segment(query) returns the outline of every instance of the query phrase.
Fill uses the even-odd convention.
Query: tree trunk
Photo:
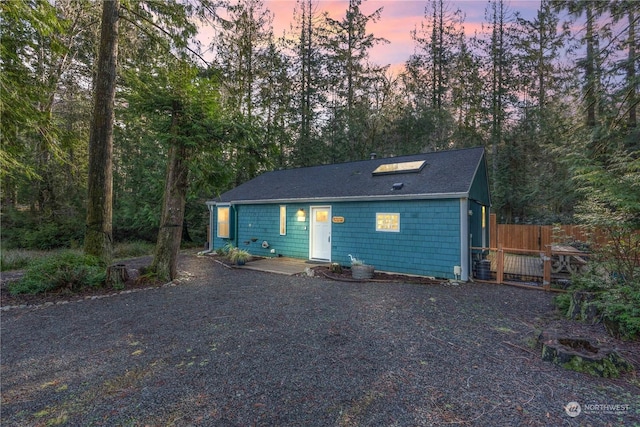
[[[632,8],[630,8],[628,14],[629,28],[628,43],[629,47],[628,52],[627,75],[627,83],[629,86],[629,104],[628,127],[634,129],[637,125],[637,93],[638,83],[635,70],[636,52],[636,38],[635,31],[636,21],[634,12]]]
[[[177,260],[181,242],[185,206],[188,183],[188,175],[187,148],[181,143],[175,140],[169,149],[162,213],[152,268],[161,280],[174,280],[177,272]],[[181,115],[179,102],[173,102],[172,132],[177,132]]]
[[[112,170],[114,107],[118,42],[119,0],[103,1],[102,24],[95,90],[94,108],[90,132],[89,151],[87,215],[84,248],[86,254],[97,256],[109,264],[112,257]]]
[[[586,82],[585,87],[586,117],[586,123],[588,127],[596,127],[596,105],[597,101],[596,94],[595,57],[594,22],[593,10],[591,5],[587,3],[586,8],[586,40],[587,48],[586,46],[585,78]]]

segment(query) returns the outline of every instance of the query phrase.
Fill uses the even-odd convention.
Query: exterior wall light
[[[297,220],[298,222],[302,222],[306,221],[306,214],[304,210],[305,209],[300,208],[297,212],[296,214]]]

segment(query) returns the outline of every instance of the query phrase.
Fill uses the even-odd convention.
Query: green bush
[[[569,292],[554,299],[555,304],[560,311],[569,315],[573,312],[572,303],[575,299],[572,295],[576,292],[590,292],[593,296],[593,300],[582,302],[597,307],[598,316],[603,322],[608,332],[614,337],[627,340],[633,340],[640,339],[640,281],[637,275],[630,281],[625,276],[611,273],[602,262],[592,261],[592,266],[590,270],[572,278],[573,284]],[[588,307],[584,305],[580,308],[584,311]]]
[[[19,211],[8,207],[3,213],[2,239],[4,247],[46,250],[62,248],[78,247],[84,238],[84,217],[74,212],[56,215],[45,219],[27,211]]]
[[[85,287],[96,287],[102,285],[106,278],[106,266],[98,258],[67,251],[48,256],[36,261],[29,266],[21,280],[8,284],[10,294],[35,294],[63,290],[77,291]]]
[[[558,309],[561,313],[567,313],[571,305],[571,294],[569,293],[563,293],[554,297],[554,303]]]
[[[598,302],[598,306],[602,314],[605,327],[611,335],[621,339],[632,340],[640,338],[640,287],[622,286],[603,294]]]

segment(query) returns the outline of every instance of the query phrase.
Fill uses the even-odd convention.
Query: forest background
[[[317,0],[297,0],[291,29],[283,37],[274,35],[272,14],[262,0],[219,1],[116,0],[119,22],[113,132],[113,239],[156,241],[162,220],[167,168],[180,160],[185,198],[182,238],[204,244],[208,214],[204,201],[269,170],[366,159],[374,152],[380,157],[480,146],[487,147],[493,210],[501,223],[573,223],[640,228],[640,133],[637,124],[639,58],[637,32],[640,4],[637,0],[541,0],[537,15],[526,19],[511,11],[504,0],[487,0],[482,30],[473,35],[464,34],[465,14],[443,0],[425,0],[423,23],[411,32],[416,48],[400,71],[369,61],[370,49],[386,41],[369,32],[370,23],[385,19],[382,7],[369,15],[361,12],[361,0],[351,0],[339,20],[319,12]],[[0,2],[0,68],[2,247],[45,248],[82,246],[87,228],[89,145],[98,77],[102,3],[86,0],[19,0]],[[201,46],[197,34],[205,27],[216,34],[211,45]]]

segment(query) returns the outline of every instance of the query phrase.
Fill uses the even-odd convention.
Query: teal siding
[[[475,175],[470,189],[469,198],[470,198],[469,209],[473,211],[473,215],[470,217],[469,232],[472,236],[472,240],[469,244],[473,247],[482,247],[482,206],[486,206],[485,215],[485,219],[486,227],[484,231],[485,235],[485,244],[489,246],[489,218],[490,212],[489,208],[491,204],[488,182],[487,166],[484,156]]]
[[[344,223],[332,223],[332,261],[346,266],[350,265],[348,254],[363,260],[368,264],[374,265],[377,270],[449,278],[453,278],[453,267],[460,264],[460,199],[455,199],[376,202],[354,202],[303,204],[287,204],[287,234],[281,237],[279,233],[279,204],[249,205],[234,205],[237,216],[236,238],[232,243],[258,256],[284,256],[305,259],[309,259],[309,215],[311,206],[331,206],[333,216],[345,217]],[[400,232],[376,232],[376,213],[400,213]],[[296,212],[300,207],[306,211],[306,220],[302,222],[297,221]],[[214,250],[224,246],[226,240],[214,238]],[[260,246],[266,239],[270,248],[264,249]],[[275,250],[275,254],[270,253],[271,248]]]
[[[489,206],[491,205],[488,181],[487,166],[483,155],[483,158],[479,165],[478,170],[474,177],[470,190],[469,194],[469,198],[476,201],[482,205]]]
[[[237,216],[236,238],[231,242],[236,246],[247,250],[253,255],[266,257],[279,255],[289,257],[307,259],[309,254],[309,235],[308,231],[309,217],[309,209],[307,205],[301,204],[289,204],[285,205],[287,209],[286,235],[280,235],[280,204],[266,204],[262,205],[234,205]],[[296,212],[301,208],[305,209],[307,217],[305,222],[297,221]],[[221,248],[227,243],[226,239],[214,238],[214,249]],[[261,247],[264,241],[268,242],[269,248]],[[276,253],[271,253],[272,248]]]
[[[488,247],[490,242],[489,231],[490,217],[489,208],[485,208],[485,217],[484,242],[483,241],[482,216],[482,205],[481,205],[474,201],[470,201],[469,205],[470,205],[469,209],[474,213],[470,218],[470,224],[469,233],[473,236],[470,242],[470,246],[475,248]],[[477,249],[471,250],[474,255],[474,259],[481,258],[480,254],[484,251]]]
[[[334,203],[332,207],[334,216],[343,216],[346,221],[342,224],[333,224],[332,233],[332,257],[334,262],[349,265],[348,253],[374,266],[378,270],[449,278],[453,278],[453,265],[460,265],[460,211],[458,199],[446,200]],[[376,213],[400,213],[400,232],[377,232],[375,228]]]

